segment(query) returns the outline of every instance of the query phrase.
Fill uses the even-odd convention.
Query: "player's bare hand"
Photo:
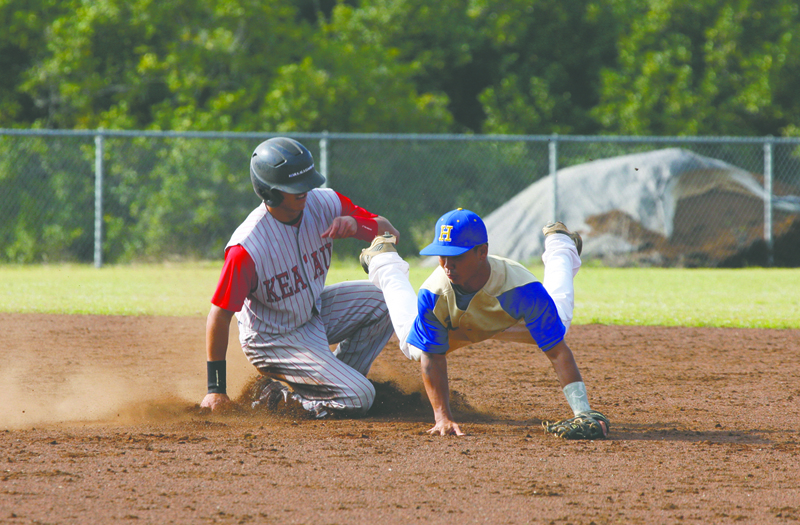
[[[233,404],[227,394],[210,393],[205,396],[200,405],[200,409],[208,409],[212,411],[223,411],[232,408]]]
[[[355,218],[351,216],[335,217],[329,228],[321,234],[321,238],[329,238],[334,239],[349,238],[356,234],[357,230],[357,223]]]
[[[450,435],[462,436],[465,435],[461,430],[458,424],[452,421],[448,420],[442,421],[437,421],[435,426],[428,431],[429,434],[434,435],[439,435],[443,436]]]

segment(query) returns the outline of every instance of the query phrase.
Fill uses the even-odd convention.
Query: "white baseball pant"
[[[301,403],[306,410],[317,411],[323,407],[363,415],[371,407],[375,397],[374,387],[366,377],[373,363],[392,335],[393,330],[387,306],[381,291],[367,281],[352,281],[326,286],[321,293],[322,309],[311,320],[289,333],[254,337],[242,348],[249,361],[264,375],[285,381],[293,387],[293,397]],[[330,349],[332,344],[338,345],[332,353]]]
[[[409,266],[397,253],[389,252],[374,256],[370,264],[369,280],[383,291],[395,331],[399,340],[402,352],[410,359],[419,360],[422,351],[405,342],[417,316],[417,296],[409,281],[408,272]],[[566,234],[552,234],[545,237],[545,251],[542,256],[545,267],[542,284],[551,296],[556,306],[560,318],[568,331],[573,318],[574,304],[574,278],[578,273],[581,263],[575,244]],[[523,324],[517,324],[495,335],[492,339],[496,339],[536,344]]]

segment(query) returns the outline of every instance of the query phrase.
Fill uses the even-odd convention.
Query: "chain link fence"
[[[192,259],[219,259],[230,234],[259,202],[249,182],[249,158],[258,143],[277,134],[117,131],[0,130],[0,263],[82,262],[95,264]],[[754,175],[766,192],[761,198],[731,198],[724,191],[681,203],[683,222],[674,228],[692,228],[692,224],[713,222],[737,231],[735,255],[719,259],[693,259],[693,265],[800,265],[800,223],[798,214],[774,207],[773,197],[800,195],[800,139],[699,137],[695,138],[633,137],[310,134],[287,134],[309,147],[330,186],[363,206],[390,219],[408,241],[400,244],[401,254],[413,257],[430,239],[432,225],[441,214],[456,207],[468,207],[484,217],[542,177],[553,177],[557,170],[594,160],[675,147],[729,163]],[[363,243],[347,239],[337,245],[338,257],[356,256]],[[569,204],[569,188],[556,186],[553,217]],[[667,264],[685,264],[687,259],[672,259]],[[715,239],[697,239],[707,244]],[[617,258],[613,264],[627,264]]]

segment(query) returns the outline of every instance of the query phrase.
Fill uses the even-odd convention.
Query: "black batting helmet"
[[[278,137],[267,140],[258,145],[252,155],[250,165],[250,176],[256,194],[269,206],[278,206],[283,198],[281,194],[275,190],[292,194],[304,193],[324,184],[326,179],[316,171],[312,155],[302,144],[290,138]]]

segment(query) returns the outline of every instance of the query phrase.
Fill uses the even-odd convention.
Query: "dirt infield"
[[[610,439],[596,442],[565,442],[542,433],[540,420],[567,417],[569,410],[546,358],[527,346],[489,342],[458,350],[450,360],[451,382],[465,438],[427,436],[432,419],[415,363],[407,362],[391,342],[369,373],[379,392],[374,409],[363,419],[310,420],[295,411],[273,415],[245,411],[225,416],[201,414],[195,405],[205,392],[204,319],[0,314],[2,377],[0,428],[0,523],[473,523],[799,523],[800,515],[800,330],[767,330],[574,326],[568,337],[586,381],[593,407],[607,413],[612,423]],[[229,392],[240,393],[254,374],[239,351],[229,354]]]

